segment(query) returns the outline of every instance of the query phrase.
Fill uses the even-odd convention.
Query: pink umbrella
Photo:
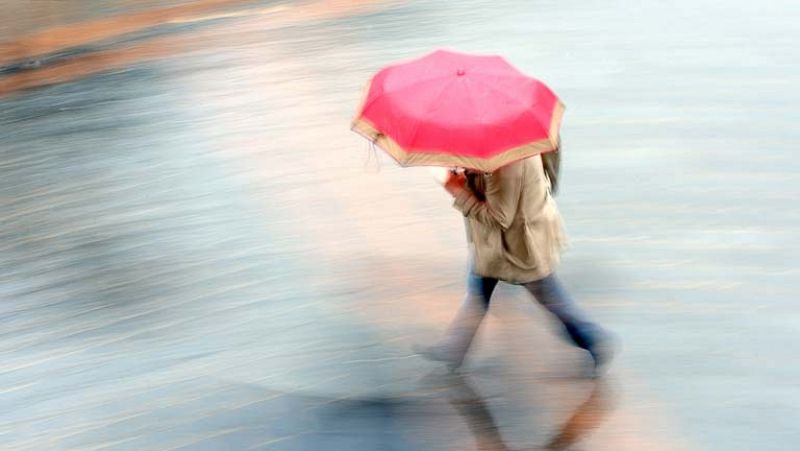
[[[403,166],[430,166],[463,167],[489,172],[517,160],[558,149],[559,128],[564,106],[556,96],[544,83],[523,74],[500,56],[479,56],[439,50],[415,60],[386,67],[373,76],[352,126],[353,130],[365,136],[387,152]]]

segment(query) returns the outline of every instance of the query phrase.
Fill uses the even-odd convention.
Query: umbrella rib
[[[364,104],[361,110],[361,114],[368,110],[376,101],[389,95],[395,94],[410,88],[416,87],[422,83],[426,83],[437,80],[438,76],[436,77],[431,77],[421,80],[416,80],[410,83],[405,84],[401,87],[392,89],[391,91],[382,91],[381,94],[374,97]],[[367,89],[371,90],[372,86],[370,85]]]
[[[405,90],[411,88],[418,86],[418,85],[438,80],[440,78],[444,78],[447,76],[444,74],[437,74],[433,76],[422,79],[417,79],[410,82],[406,83],[399,87],[396,87],[389,91],[384,91],[384,94],[395,94]]]
[[[496,88],[490,84],[480,80],[475,80],[476,83],[494,92],[501,94],[506,97],[512,100],[516,103],[524,107],[525,110],[527,110],[534,105],[529,105],[524,102],[517,97],[505,91]]]
[[[439,104],[439,101],[442,97],[447,88],[449,88],[450,84],[443,84],[442,88],[435,98],[428,107],[425,112],[425,116],[432,111],[435,106]],[[413,132],[409,141],[410,144],[413,145],[419,132],[421,126],[424,121],[420,120],[416,124]]]
[[[479,109],[481,112],[480,118],[478,119],[478,123],[482,126],[478,128],[482,137],[486,135],[486,125],[488,125],[486,119],[486,109]],[[476,84],[474,81],[468,78],[464,81],[466,82],[466,87],[467,91],[472,92],[473,88]],[[475,103],[474,98],[471,94],[468,98],[469,98],[473,106]]]
[[[528,104],[518,98],[518,97],[511,95],[505,91],[496,88],[490,84],[480,80],[476,80],[477,84],[479,84],[484,87],[494,92],[502,94],[523,107],[523,109],[520,116],[532,113],[536,104]],[[542,132],[547,136],[549,136],[549,129],[544,128],[537,120],[533,122],[538,125]]]

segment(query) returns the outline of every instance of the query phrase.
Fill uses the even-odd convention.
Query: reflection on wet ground
[[[797,367],[791,363],[795,332],[797,210],[789,207],[797,196],[797,69],[779,55],[792,55],[797,33],[790,4],[724,6],[705,0],[681,8],[624,1],[592,4],[469,1],[444,6],[429,2],[338,2],[261,3],[250,9],[220,8],[173,18],[168,28],[119,37],[106,28],[82,41],[52,41],[83,53],[0,74],[0,227],[0,353],[0,447],[15,449],[472,449],[521,449],[540,446],[619,450],[710,449],[786,449],[796,442]],[[544,313],[514,287],[501,287],[464,376],[425,378],[434,368],[410,352],[411,344],[435,339],[462,297],[465,253],[461,220],[425,171],[398,168],[378,153],[379,172],[364,164],[375,155],[347,128],[364,81],[379,66],[441,46],[504,54],[522,68],[546,80],[566,100],[564,186],[558,198],[574,243],[563,263],[561,277],[589,311],[623,338],[624,350],[607,383],[575,379],[586,357],[557,340]],[[112,16],[69,18],[72,31]]]
[[[385,422],[404,423],[409,431],[415,428],[409,424],[415,424],[417,431],[409,449],[445,449],[449,446],[444,441],[449,439],[444,429],[434,433],[443,423],[442,419],[457,414],[473,436],[475,449],[489,451],[524,450],[558,450],[567,449],[598,427],[612,409],[612,382],[605,379],[588,380],[583,383],[572,381],[588,394],[585,400],[578,403],[552,431],[543,431],[540,424],[524,424],[528,432],[519,445],[512,447],[503,438],[503,424],[494,418],[493,409],[503,410],[505,400],[510,394],[490,400],[481,394],[475,382],[468,376],[457,373],[432,373],[421,379],[416,392],[404,398],[345,399],[334,401],[321,410],[324,424],[350,424],[355,435],[360,431],[383,431],[397,429],[397,425],[387,428]],[[419,433],[427,427],[428,434]]]
[[[542,448],[556,450],[565,449],[574,444],[597,427],[608,413],[612,405],[612,395],[609,381],[605,379],[595,379],[590,381],[591,388],[587,399],[578,405]],[[466,377],[459,375],[454,375],[452,379],[457,392],[450,397],[450,401],[464,418],[475,437],[478,449],[485,450],[505,450],[509,449],[504,442],[497,423],[493,418],[490,408]]]

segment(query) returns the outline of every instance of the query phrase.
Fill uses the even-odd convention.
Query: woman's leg
[[[417,352],[432,360],[445,361],[452,370],[461,366],[476,333],[488,309],[492,293],[498,282],[497,279],[481,277],[470,272],[469,277],[467,294],[455,316],[448,327],[443,339],[439,345],[425,349],[417,349]]]
[[[600,327],[590,320],[570,296],[554,274],[552,274],[542,279],[524,284],[522,285],[549,311],[561,321],[568,335],[575,345],[590,352],[598,367],[610,358],[610,350],[607,346],[606,335]]]

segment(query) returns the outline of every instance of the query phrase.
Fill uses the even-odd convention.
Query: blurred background
[[[486,1],[0,0],[0,449],[134,449],[417,450],[515,449],[658,450],[788,450],[800,443],[798,272],[798,161],[800,89],[798,3],[708,0],[661,2]],[[504,55],[518,67],[548,83],[566,103],[560,206],[571,239],[559,273],[580,304],[621,339],[623,351],[602,381],[579,378],[583,356],[559,340],[545,313],[516,287],[501,286],[463,376],[445,376],[409,348],[437,339],[463,296],[466,253],[462,219],[425,170],[401,168],[348,129],[364,85],[379,67],[441,47]]]

